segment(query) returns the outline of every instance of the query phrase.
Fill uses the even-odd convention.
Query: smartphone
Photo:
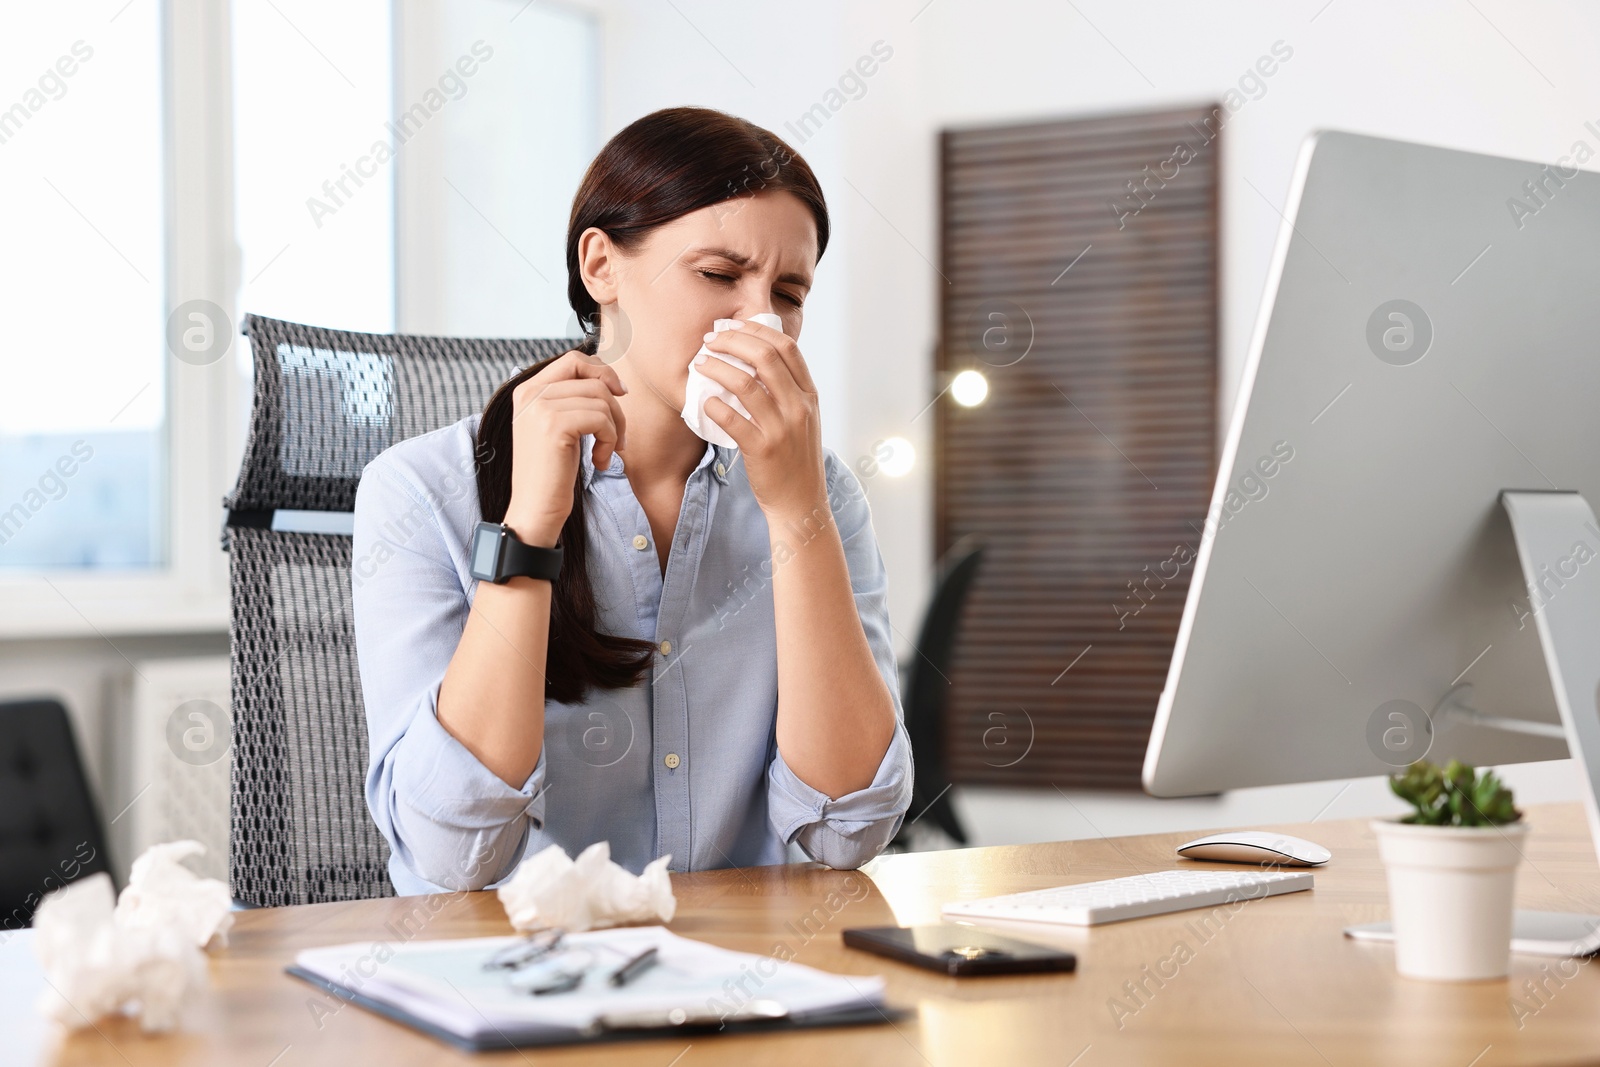
[[[1073,953],[1016,939],[1002,933],[981,927],[950,923],[907,927],[846,928],[841,935],[845,945],[953,976],[1075,971],[1076,957]]]

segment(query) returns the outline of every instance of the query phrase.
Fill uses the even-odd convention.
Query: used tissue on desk
[[[677,907],[667,871],[670,854],[651,861],[637,877],[610,859],[608,841],[589,845],[574,862],[559,844],[551,845],[523,861],[497,894],[513,926],[521,932],[553,927],[572,932],[625,924],[670,921]]]
[[[736,442],[706,414],[704,409],[706,401],[713,396],[718,397],[746,418],[750,418],[750,414],[739,399],[717,382],[703,374],[691,360],[686,386],[685,403],[680,415],[695,434],[708,442],[731,448],[737,447]],[[704,354],[724,361],[754,376],[755,370],[750,364],[729,354],[712,352],[703,344],[695,355]],[[771,313],[760,313],[750,316],[750,320],[782,331],[781,316]],[[727,329],[736,319],[715,319],[712,330]]]
[[[129,928],[175,928],[187,934],[198,948],[204,948],[214,935],[224,947],[233,921],[231,891],[225,883],[198,875],[180,862],[186,857],[204,854],[205,846],[195,840],[182,840],[150,847],[133,862],[128,883],[117,900],[115,916],[118,923]]]
[[[144,1031],[170,1031],[188,994],[205,983],[205,959],[201,948],[219,933],[224,941],[231,922],[231,893],[223,882],[198,877],[179,863],[182,857],[205,852],[199,842],[183,841],[151,847],[135,861],[122,896],[114,901],[110,875],[100,871],[47,894],[34,912],[35,950],[49,981],[38,1005],[43,1013],[73,1029],[89,1026],[102,1016],[114,1013],[138,1014]]]

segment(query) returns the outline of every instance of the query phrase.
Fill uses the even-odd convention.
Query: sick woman
[[[365,466],[355,505],[355,555],[383,560],[354,587],[354,625],[371,749],[365,798],[391,850],[390,879],[400,895],[494,887],[524,858],[555,843],[572,855],[605,840],[615,861],[635,873],[663,854],[676,872],[771,864],[807,857],[833,868],[855,868],[879,853],[899,829],[911,797],[912,765],[891,641],[886,575],[861,477],[822,442],[818,389],[800,346],[805,307],[830,230],[823,194],[807,162],[769,131],[719,111],[682,106],[650,113],[615,134],[588,167],[571,206],[566,244],[567,298],[586,337],[577,348],[521,369],[495,391],[481,413],[390,446]],[[691,365],[705,388],[690,389]]]

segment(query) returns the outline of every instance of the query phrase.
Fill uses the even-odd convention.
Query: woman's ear
[[[619,253],[611,239],[604,231],[596,227],[589,227],[580,235],[577,256],[579,272],[586,289],[597,304],[602,306],[614,303],[617,298],[617,271],[620,264]]]

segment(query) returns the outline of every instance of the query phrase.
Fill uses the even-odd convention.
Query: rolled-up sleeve
[[[830,449],[825,449],[829,502],[844,550],[856,606],[873,658],[892,695],[896,722],[893,736],[870,785],[834,799],[799,779],[775,747],[768,771],[769,818],[783,841],[797,843],[808,857],[834,868],[853,870],[877,855],[897,833],[911,800],[913,768],[909,738],[905,727],[888,611],[887,572],[871,523],[870,507],[862,483]]]
[[[543,753],[522,788],[513,788],[487,768],[437,721],[439,690],[471,608],[441,529],[438,511],[408,479],[379,458],[366,466],[356,494],[352,556],[353,621],[370,747],[365,792],[371,814],[404,871],[391,864],[391,877],[399,894],[485,888],[509,874],[521,857],[529,832],[543,826],[546,767]]]

